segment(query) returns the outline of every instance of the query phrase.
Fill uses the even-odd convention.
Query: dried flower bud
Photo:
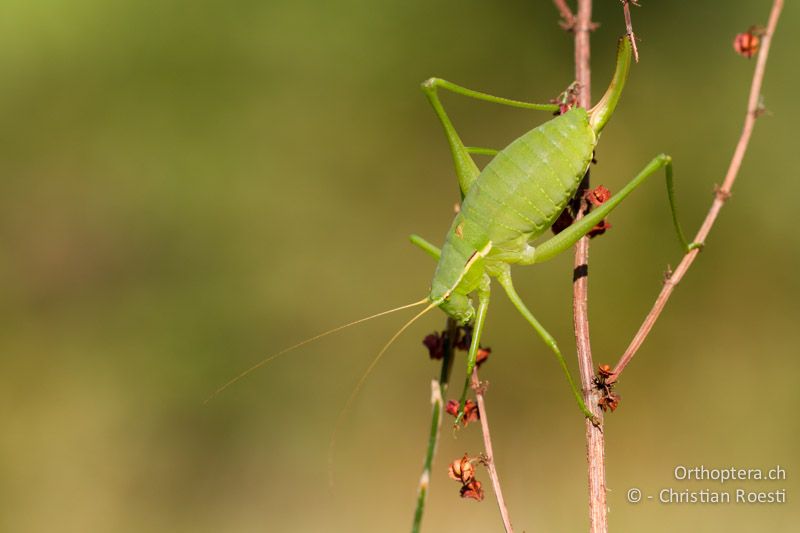
[[[485,362],[487,361],[492,351],[490,347],[479,347],[476,356],[476,365],[479,367]]]
[[[603,364],[598,366],[598,374],[602,379],[606,379],[610,377],[613,373],[613,369],[609,366],[611,365]]]
[[[473,331],[471,326],[463,326],[459,328],[458,334],[458,338],[455,344],[456,348],[463,351],[467,351],[470,347],[472,336],[472,331]]]
[[[594,238],[603,234],[613,226],[606,220],[608,219],[604,219],[587,233],[590,238]]]
[[[462,425],[466,427],[471,422],[479,420],[479,410],[477,404],[472,400],[466,400],[464,410],[464,415],[461,421]],[[460,405],[458,401],[454,400],[449,400],[445,408],[447,413],[453,416],[457,416],[459,407]]]
[[[461,459],[454,460],[449,466],[448,474],[451,479],[458,481],[464,484],[470,483],[474,478],[475,470],[474,466],[466,453]]]
[[[479,409],[477,404],[471,400],[467,400],[464,410],[464,416],[462,422],[464,426],[468,425],[471,422],[478,421],[480,417]]]
[[[428,349],[430,358],[438,360],[444,358],[445,338],[445,334],[443,333],[435,332],[424,337],[423,343],[426,347]]]
[[[455,400],[448,400],[445,409],[447,413],[453,416],[457,415],[458,408],[459,406],[459,402]]]
[[[758,51],[760,44],[760,39],[756,32],[755,28],[751,28],[747,31],[736,35],[733,44],[734,50],[740,55],[747,58],[751,58]]]
[[[616,393],[612,392],[608,392],[608,394],[599,400],[598,404],[604,412],[608,410],[614,412],[618,406],[621,400],[621,396]]]
[[[580,86],[577,82],[573,82],[569,87],[556,98],[549,101],[552,103],[557,104],[559,109],[553,113],[556,116],[563,114],[578,105],[578,99],[580,91]]]
[[[611,197],[611,193],[607,188],[602,185],[600,185],[588,192],[587,192],[586,196],[590,203],[596,207],[601,205]]]
[[[460,494],[462,498],[466,498],[473,499],[479,502],[483,500],[484,496],[484,492],[482,488],[481,483],[477,480],[473,480],[468,483],[464,484],[460,490]]]

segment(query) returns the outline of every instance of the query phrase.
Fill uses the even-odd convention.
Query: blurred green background
[[[433,74],[498,95],[541,101],[553,97],[573,81],[572,40],[559,27],[550,1],[361,1],[24,1],[8,0],[0,26],[0,530],[11,532],[107,532],[406,531],[410,525],[429,423],[430,379],[438,372],[419,341],[445,323],[441,314],[430,314],[404,334],[376,369],[342,424],[334,460],[335,487],[328,489],[327,447],[338,413],[366,365],[409,314],[378,319],[286,355],[203,406],[215,387],[270,352],[352,319],[423,297],[435,265],[406,241],[412,231],[441,243],[458,193],[444,137],[417,84]],[[735,190],[700,258],[618,386],[624,402],[606,425],[610,518],[613,531],[795,531],[800,512],[798,305],[797,156],[798,7],[790,2],[778,27],[763,92],[769,112],[759,122]],[[754,63],[732,53],[733,35],[767,19],[770,1],[646,2],[632,13],[642,52],[618,111],[603,135],[592,180],[616,191],[657,152],[673,155],[683,222],[692,233],[704,216],[738,138]],[[484,370],[499,469],[514,523],[522,531],[585,531],[587,522],[583,423],[554,359],[499,291],[495,294],[485,337],[495,354]],[[659,291],[663,271],[680,260],[660,175],[635,193],[611,218],[613,229],[591,246],[590,310],[595,359],[614,364]],[[464,452],[481,452],[477,426],[456,434],[443,430],[424,525],[426,531],[497,531],[501,527],[491,491],[482,504],[460,500],[445,465]],[[517,288],[576,365],[571,337],[571,253],[548,264],[516,271]],[[549,116],[447,97],[445,104],[468,143],[500,147]],[[630,505],[624,497],[631,486],[653,493],[663,488],[788,490],[784,505]],[[625,31],[618,0],[595,1],[595,19],[603,25],[592,35],[595,100],[609,81],[617,37]],[[788,480],[778,483],[689,484],[672,479],[675,465],[786,468]],[[464,378],[459,362],[453,380]]]

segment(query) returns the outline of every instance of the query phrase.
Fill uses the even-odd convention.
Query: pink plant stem
[[[635,61],[638,63],[639,57],[635,34],[634,34],[630,12],[630,4],[633,3],[637,5],[636,1],[628,0],[622,0],[623,5],[623,9],[626,27],[626,32],[630,38],[634,56]]]
[[[565,0],[554,0],[554,3],[557,8],[558,9],[563,20],[560,23],[563,29],[567,30],[571,30],[575,27],[576,20],[575,16]]]
[[[598,425],[602,424],[603,414],[598,404],[599,397],[594,387],[594,364],[592,359],[588,315],[588,271],[589,237],[582,237],[575,246],[573,294],[573,309],[574,329],[582,389],[584,393],[584,401],[595,417],[598,427],[588,420],[585,424],[585,432],[588,473],[590,533],[604,533],[608,532],[607,519],[604,434]],[[575,56],[576,78],[580,88],[579,105],[588,109],[591,105],[590,33],[592,29],[592,0],[579,0],[576,25],[574,29],[575,39]],[[588,175],[584,186],[588,187]]]
[[[736,179],[749,143],[756,120],[760,113],[759,101],[770,45],[783,5],[783,0],[774,0],[767,28],[761,39],[761,45],[752,81],[743,129],[722,185],[717,190],[709,211],[702,225],[694,238],[694,242],[704,243],[724,204],[730,196],[732,187]],[[615,367],[613,375],[608,379],[608,383],[614,383],[637,352],[658,319],[671,295],[698,255],[700,250],[694,249],[685,254],[678,266],[665,281],[661,291],[654,304],[635,336]]]
[[[508,510],[505,503],[500,483],[495,464],[487,412],[484,398],[485,386],[480,383],[477,365],[473,370],[471,378],[472,382],[472,387],[475,392],[477,401],[485,451],[487,457],[486,466],[490,476],[503,522],[506,533],[512,533],[513,531]]]

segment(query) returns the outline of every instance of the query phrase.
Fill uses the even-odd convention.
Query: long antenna
[[[332,487],[333,484],[333,459],[336,440],[340,427],[345,415],[358,395],[366,380],[374,368],[388,349],[406,329],[412,325],[416,320],[441,303],[441,299],[431,303],[422,311],[416,315],[400,328],[383,347],[367,368],[359,380],[339,413],[331,438],[329,446],[329,482]]]
[[[369,316],[354,321],[337,327],[311,337],[304,340],[268,356],[245,370],[216,389],[204,402],[205,405],[229,387],[256,370],[280,356],[331,334],[366,321],[398,311],[421,305],[428,301],[427,296],[425,299],[388,310]],[[426,311],[431,308],[430,305]]]

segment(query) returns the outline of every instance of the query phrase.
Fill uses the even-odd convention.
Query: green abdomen
[[[514,141],[504,149],[490,162],[470,189],[462,205],[464,220],[473,222],[482,228],[495,247],[500,247],[508,241],[516,241],[521,235],[531,239],[549,228],[575,192],[592,158],[596,137],[588,122],[588,115],[584,109],[577,108],[534,129]]]
[[[549,228],[574,194],[591,161],[597,137],[589,125],[587,112],[581,108],[576,108],[545,123],[521,136],[497,154],[471,186],[447,236],[433,283],[434,289],[452,286],[472,253],[492,241],[492,251],[515,251]]]

